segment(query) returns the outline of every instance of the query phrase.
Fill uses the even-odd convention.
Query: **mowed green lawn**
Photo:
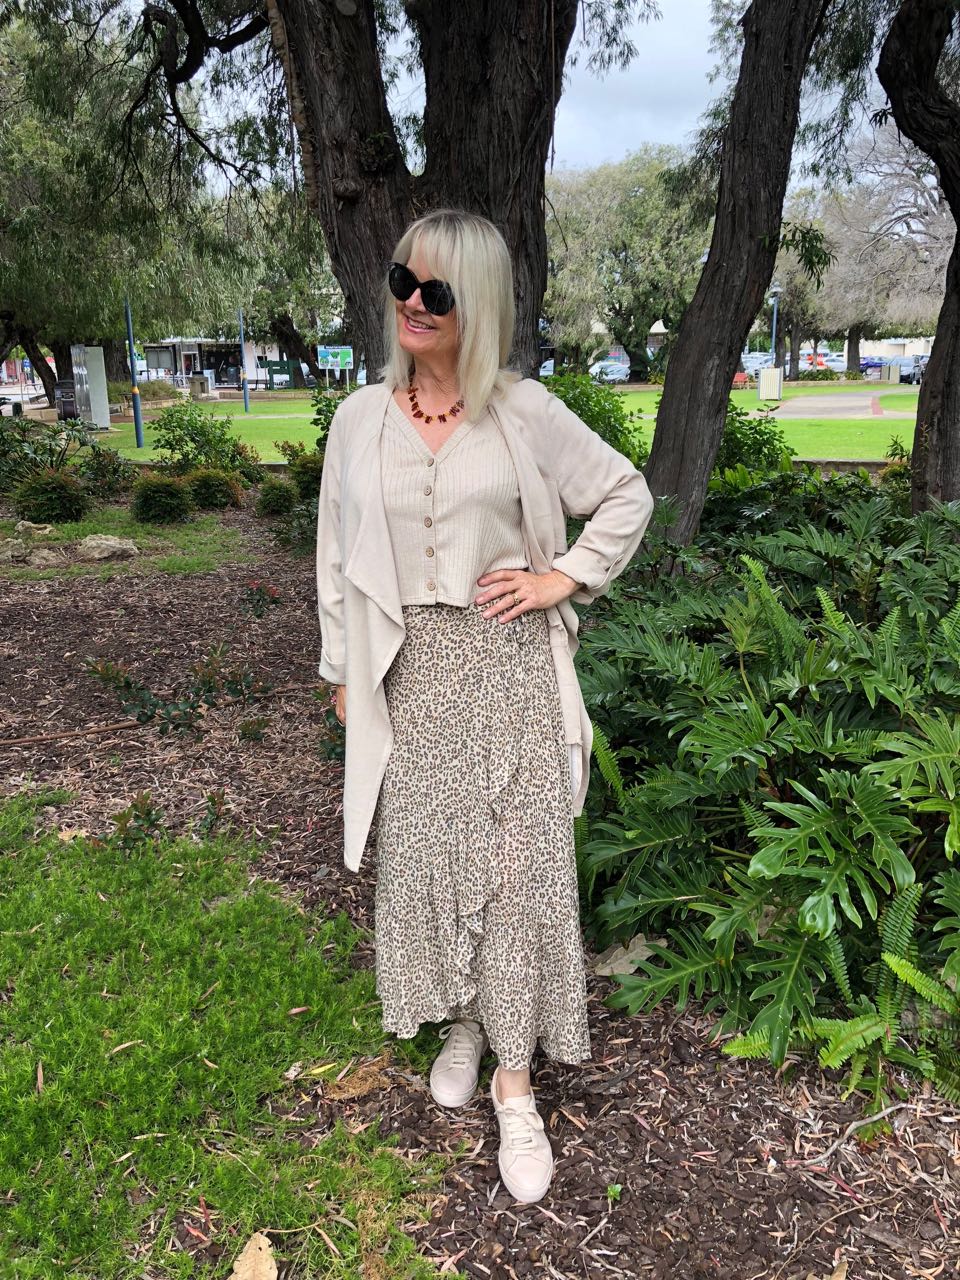
[[[800,458],[869,460],[882,459],[894,434],[909,448],[912,442],[913,424],[909,418],[879,417],[847,419],[822,417],[783,419],[782,427],[786,440]],[[312,409],[310,397],[291,394],[289,400],[252,401],[250,415],[244,413],[242,402],[226,402],[216,407],[218,412],[234,419],[239,437],[254,446],[264,461],[275,462],[283,459],[274,442],[286,440],[302,442],[312,448],[317,434],[311,423]],[[866,383],[841,384],[816,383],[785,389],[785,400],[814,395],[861,393],[879,397],[881,406],[893,413],[913,413],[917,402],[917,389],[881,391],[880,384]],[[103,441],[131,458],[147,460],[153,455],[153,436],[148,419],[144,428],[145,449],[136,449],[133,425],[123,425]],[[645,428],[651,437],[659,390],[623,392],[627,409],[650,418]],[[746,409],[757,409],[760,404],[754,390],[732,392],[732,400]]]

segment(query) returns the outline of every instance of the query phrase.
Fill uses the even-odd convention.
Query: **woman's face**
[[[455,363],[458,349],[456,306],[444,316],[433,315],[424,308],[418,287],[406,301],[395,300],[398,338],[401,348],[416,359],[422,357],[428,360]],[[419,248],[415,248],[406,265],[418,280],[425,281],[434,277],[420,253]]]

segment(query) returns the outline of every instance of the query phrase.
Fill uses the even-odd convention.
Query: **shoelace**
[[[455,1023],[450,1026],[442,1029],[439,1033],[439,1038],[447,1040],[447,1046],[443,1052],[453,1066],[458,1067],[466,1066],[471,1064],[476,1054],[476,1041],[468,1029],[460,1023]]]
[[[509,1108],[499,1111],[499,1117],[507,1129],[506,1144],[513,1150],[526,1150],[534,1148],[535,1131],[544,1131],[544,1120],[534,1108],[519,1111]]]

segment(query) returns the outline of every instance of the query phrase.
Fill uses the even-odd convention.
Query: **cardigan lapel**
[[[507,412],[502,414],[492,400],[489,406],[490,412],[500,429],[512,458],[517,477],[521,504],[521,519],[531,567],[535,573],[549,572],[552,563],[554,543],[553,521],[547,490],[532,453]]]
[[[391,394],[385,389],[374,407],[369,425],[363,424],[368,436],[359,444],[358,455],[351,468],[365,478],[360,521],[351,545],[345,549],[344,577],[361,592],[375,602],[384,613],[401,628],[405,627],[383,496],[381,468],[381,441],[384,418]]]

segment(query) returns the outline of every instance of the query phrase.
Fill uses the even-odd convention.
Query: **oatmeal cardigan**
[[[358,872],[393,742],[383,680],[406,634],[383,498],[380,449],[381,433],[391,394],[382,383],[355,390],[336,410],[327,441],[318,506],[317,593],[322,644],[318,675],[331,683],[346,686],[346,739],[344,793],[344,863]],[[655,505],[643,475],[536,380],[522,379],[488,405],[506,441],[516,469],[521,498],[522,529],[527,565],[535,574],[560,569],[579,584],[572,597],[545,611],[568,744],[579,747],[580,767],[573,812],[581,813],[588,786],[592,730],[572,660],[578,647],[578,616],[570,601],[588,603],[605,592],[637,548]],[[565,515],[590,517],[576,543],[567,551]]]

